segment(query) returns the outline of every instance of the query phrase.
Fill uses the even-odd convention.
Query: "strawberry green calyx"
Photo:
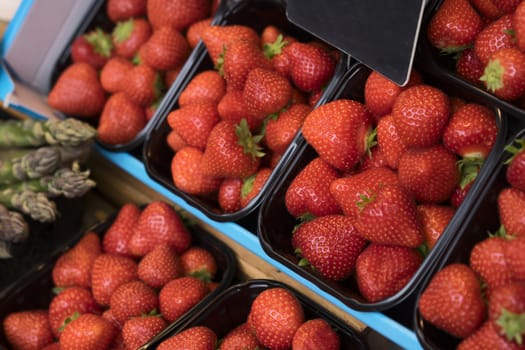
[[[214,69],[218,72],[220,76],[224,77],[224,67],[223,69],[224,63],[224,58],[226,50],[226,46],[223,46],[223,50],[222,51],[219,55],[217,59],[215,66],[214,64]]]
[[[510,144],[505,147],[505,151],[511,154],[511,157],[504,162],[504,164],[510,164],[516,156],[518,154],[525,148],[525,139],[516,139],[518,140],[514,140],[514,142]]]
[[[361,198],[355,202],[356,206],[358,207],[359,211],[362,211],[367,205],[375,200],[375,195],[373,194],[369,196],[362,194],[358,197]]]
[[[256,174],[254,174],[244,179],[241,188],[241,198],[246,198],[251,191],[253,187],[254,182],[256,177]]]
[[[459,57],[459,54],[465,50],[473,47],[471,46],[473,45],[462,45],[458,46],[452,46],[446,47],[441,49],[440,52],[443,55],[458,55],[455,57]]]
[[[511,240],[515,238],[515,236],[507,234],[507,232],[504,226],[502,225],[501,224],[497,231],[493,232],[495,233],[488,232],[488,236],[491,237],[500,237],[509,240]]]
[[[473,182],[479,173],[479,172],[485,160],[480,157],[467,157],[460,160],[456,163],[460,174],[460,188],[463,189],[469,184]]]
[[[372,148],[378,144],[377,139],[377,129],[371,129],[367,134],[367,135],[365,139],[365,148],[369,158],[372,159]]]
[[[201,280],[202,281],[206,283],[208,283],[212,282],[212,277],[208,271],[204,268],[203,269],[190,273],[189,276],[191,276]]]
[[[79,318],[81,314],[77,311],[75,311],[72,315],[66,318],[61,326],[59,327],[58,332],[61,333],[65,328],[68,324],[75,320]]]
[[[104,32],[101,28],[97,28],[97,29],[89,33],[84,36],[87,42],[92,45],[94,51],[104,57],[110,57],[113,49],[112,39],[110,34]]]
[[[317,217],[309,212],[305,212],[297,217],[297,219],[298,223],[296,224],[292,230],[292,234],[293,233],[302,225],[307,222],[311,221]]]
[[[112,34],[113,38],[116,43],[121,43],[127,40],[130,36],[133,31],[134,27],[134,21],[133,19],[129,19],[125,21],[118,22]]]
[[[489,91],[493,92],[499,89],[503,88],[503,77],[505,70],[503,66],[500,61],[496,59],[489,62],[485,68],[484,73],[479,79],[484,82],[486,86]]]
[[[271,43],[265,43],[263,46],[263,50],[265,57],[269,58],[270,59],[277,55],[281,54],[282,53],[282,49],[287,45],[288,45],[288,41],[284,40],[283,39],[283,35],[279,34],[274,42],[270,44]]]
[[[523,337],[525,333],[525,313],[514,313],[503,308],[500,316],[496,322],[501,328],[501,334],[506,337],[507,340],[516,342],[519,346],[523,344]]]
[[[264,156],[266,154],[262,150],[263,148],[259,145],[264,135],[257,135],[253,136],[250,131],[247,121],[243,118],[238,125],[235,126],[235,132],[238,139],[238,145],[242,146],[245,154],[250,154],[253,159],[259,158]]]
[[[312,271],[316,272],[316,270],[314,266],[305,258],[302,255],[302,250],[299,248],[298,248],[294,250],[294,254],[299,258],[298,265],[298,266],[303,267],[307,267],[311,269]]]

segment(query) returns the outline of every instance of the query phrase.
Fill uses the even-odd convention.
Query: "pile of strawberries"
[[[47,309],[18,311],[7,315],[3,322],[3,328],[6,339],[15,349],[136,349],[180,317],[212,291],[218,285],[214,280],[218,271],[217,260],[206,248],[192,244],[192,235],[173,206],[161,201],[153,201],[142,209],[131,203],[123,205],[102,239],[95,232],[87,232],[77,244],[58,258],[52,270],[52,277],[57,295],[53,297]]]
[[[167,144],[175,153],[171,162],[171,175],[175,187],[185,193],[218,202],[218,210],[224,213],[232,213],[241,210],[258,194],[300,128],[306,115],[310,112],[334,74],[338,53],[318,42],[301,42],[272,25],[265,26],[260,35],[251,27],[237,24],[220,26],[209,26],[203,29],[201,37],[215,69],[202,70],[195,75],[180,94],[177,107],[167,115],[167,122],[171,130],[166,139]]]
[[[525,139],[519,139],[507,149],[513,154],[505,171],[507,182],[497,196],[497,212],[501,226],[499,230],[476,243],[470,252],[460,252],[468,254],[468,263],[451,263],[435,274],[421,295],[418,305],[420,314],[427,321],[460,340],[458,348],[463,350],[484,348],[489,349],[523,349],[525,345],[525,257],[523,253],[525,248],[525,153],[523,149]]]
[[[219,350],[244,349],[292,349],[297,350],[316,349],[335,350],[340,349],[341,340],[339,335],[324,318],[306,319],[302,304],[291,291],[282,287],[275,287],[264,290],[256,296],[252,303],[249,314],[245,322],[232,329],[221,339],[217,348],[218,335],[210,328],[205,326],[192,326],[165,340],[156,348],[160,350],[178,349]]]
[[[211,23],[211,17],[218,7],[219,1],[201,0],[108,0],[105,5],[106,15],[114,26],[109,30],[97,28],[79,36],[74,40],[70,48],[72,64],[63,70],[48,95],[48,102],[50,106],[69,116],[91,121],[97,125],[98,139],[109,145],[125,144],[133,140],[153,116],[166,91],[172,84],[193,48],[199,41],[201,28]]]
[[[511,102],[525,109],[525,4],[519,0],[444,0],[429,22],[427,30],[427,36],[431,45],[447,53],[457,53],[457,58],[455,69],[458,74],[470,82],[487,90],[503,100]]]
[[[292,180],[286,191],[284,199],[287,211],[302,222],[293,230],[291,242],[301,266],[310,266],[314,272],[329,280],[343,281],[353,277],[364,300],[371,303],[379,302],[393,296],[404,287],[421,265],[424,256],[434,245],[447,226],[464,198],[495,142],[498,132],[495,116],[492,110],[482,105],[450,97],[441,89],[426,83],[418,72],[413,71],[409,83],[402,88],[375,71],[366,78],[364,89],[365,103],[343,97],[318,107],[306,116],[302,131],[304,139],[318,153]],[[347,84],[357,84],[350,79]]]

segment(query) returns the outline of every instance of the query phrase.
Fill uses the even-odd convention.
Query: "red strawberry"
[[[225,178],[221,183],[218,193],[217,198],[219,206],[224,213],[231,213],[239,211],[241,208],[240,197],[241,199],[241,192],[243,180],[239,178]]]
[[[53,281],[55,286],[62,287],[77,286],[86,288],[91,286],[91,272],[93,263],[97,256],[101,255],[101,245],[99,236],[93,232],[87,232],[75,246],[61,255],[57,260],[53,267],[52,274]]]
[[[58,342],[54,342],[52,343],[47,345],[40,349],[43,350],[60,350],[60,344]]]
[[[494,4],[493,0],[471,0],[472,5],[475,7],[482,16],[488,19],[493,20],[501,16],[502,14],[501,10]]]
[[[183,64],[181,64],[181,65],[173,69],[164,72],[164,78],[163,80],[164,86],[168,88],[172,86],[180,73],[181,70],[183,66]]]
[[[61,327],[65,326],[65,322],[67,318],[71,318],[76,313],[82,314],[87,313],[100,314],[100,309],[91,292],[89,289],[82,287],[69,287],[59,292],[50,302],[48,310],[49,323],[53,334],[55,338],[59,338],[61,330]]]
[[[359,290],[366,301],[373,303],[381,301],[396,294],[408,283],[421,264],[422,260],[421,256],[413,249],[406,247],[386,245],[371,243],[359,256],[356,262],[356,277]]]
[[[391,113],[395,100],[402,91],[411,86],[422,83],[422,76],[416,71],[412,71],[408,83],[403,87],[398,85],[376,71],[372,71],[365,81],[364,94],[365,104],[377,121],[384,116]]]
[[[407,149],[407,147],[400,138],[397,132],[393,117],[389,114],[382,117],[378,122],[376,130],[378,147],[385,156],[388,166],[397,170],[399,161],[402,155]]]
[[[316,157],[305,166],[292,181],[287,190],[285,196],[285,204],[288,211],[292,216],[297,217],[307,213],[317,216],[341,213],[341,209],[329,190],[331,182],[339,178],[339,172],[319,157]]]
[[[153,288],[160,288],[173,279],[183,276],[184,272],[184,268],[179,257],[171,246],[167,244],[159,244],[150,252],[141,259],[138,265],[137,274],[139,278]]]
[[[525,152],[523,152],[525,144],[525,139],[518,139],[513,142],[513,144],[506,147],[506,151],[512,154],[511,158],[506,161],[507,166],[506,173],[506,178],[508,182],[512,187],[525,191]]]
[[[124,324],[122,330],[122,334],[126,348],[129,349],[136,349],[147,342],[162,331],[168,326],[167,322],[159,315],[147,315],[139,317],[134,317],[127,320]]]
[[[257,349],[261,348],[261,345],[247,323],[243,323],[230,331],[220,340],[218,350],[243,349]]]
[[[255,118],[255,116],[248,112],[248,108],[246,103],[243,98],[243,91],[227,91],[226,93],[220,101],[217,107],[218,112],[220,116],[221,120],[229,121],[235,124],[239,124],[242,119],[245,119],[248,125],[250,130],[255,130],[261,125],[262,121],[260,118]]]
[[[447,52],[457,52],[472,43],[483,27],[483,23],[480,16],[474,9],[468,0],[445,0],[441,5],[437,11],[432,17],[428,25],[427,36],[431,44],[435,47],[443,50]]]
[[[79,36],[78,35],[71,45],[71,58],[74,63],[78,63],[82,62],[87,63],[97,69],[101,69],[104,65],[113,54],[114,50],[110,34],[105,32],[100,27],[90,32]]]
[[[359,234],[354,225],[354,220],[346,216],[340,215],[325,215],[306,222],[297,227],[292,236],[292,246],[295,252],[300,257],[299,266],[309,266],[323,277],[332,280],[343,280],[349,277],[354,270],[356,259],[364,248],[366,243],[365,239]]]
[[[504,13],[513,13],[521,2],[521,0],[492,0],[493,4]]]
[[[147,12],[148,18],[152,25],[156,29],[165,26],[169,26],[177,30],[182,31],[189,27],[192,23],[205,18],[210,14],[210,2],[207,0],[149,0],[147,3]]]
[[[98,79],[98,73],[96,69],[87,63],[74,63],[66,68],[60,75],[48,95],[48,102],[51,107],[56,109],[65,114],[80,117],[94,117],[99,115],[103,108],[106,100],[105,92]]]
[[[518,282],[516,283],[511,283],[495,288],[490,295],[488,307],[488,312],[489,318],[493,323],[498,333],[504,337],[508,341],[512,341],[521,346],[525,345],[523,340],[525,333],[525,326],[522,324],[525,317],[525,282]]]
[[[187,31],[186,32],[186,38],[188,42],[188,43],[192,49],[196,47],[199,42],[202,38],[202,33],[206,28],[210,27],[212,22],[212,18],[206,18],[195,22],[189,26]]]
[[[511,19],[511,15],[505,15],[489,24],[478,34],[474,43],[474,51],[476,55],[484,65],[487,65],[492,55],[496,52],[504,48],[515,47],[515,43],[512,35],[511,34],[512,26]]]
[[[481,85],[480,79],[483,74],[484,68],[485,67],[481,60],[477,57],[475,51],[471,48],[463,50],[456,62],[455,71],[462,77],[468,81],[476,85]]]
[[[327,321],[321,318],[317,318],[308,320],[300,326],[293,337],[292,346],[294,350],[322,349],[329,350],[335,350],[340,349],[341,340],[338,334],[330,325]]]
[[[136,279],[137,277],[137,264],[130,258],[122,256],[107,254],[102,254],[97,257],[93,263],[91,278],[91,284],[93,296],[98,303],[103,306],[108,306],[110,303],[110,299],[114,291],[121,285]]]
[[[196,277],[206,282],[211,282],[217,274],[218,268],[217,262],[213,254],[207,249],[197,246],[193,246],[183,253],[180,258],[185,274],[191,276]]]
[[[414,195],[417,201],[424,202],[439,203],[448,200],[459,182],[459,172],[456,166],[456,157],[440,144],[429,148],[410,149],[403,154],[399,160],[398,175],[400,184],[407,190]]]
[[[523,249],[525,249],[525,237],[519,237],[514,239],[508,244],[504,246],[505,252],[505,256],[507,264],[510,269],[512,276],[514,280],[525,281],[525,260],[523,254]]]
[[[171,173],[174,184],[177,188],[186,193],[197,195],[203,195],[210,194],[218,190],[221,182],[221,178],[210,177],[202,173],[202,163],[203,153],[200,149],[190,146],[186,146],[179,150],[172,159],[171,166]]]
[[[144,63],[149,65],[155,69],[163,71],[177,68],[185,61],[191,51],[189,45],[182,33],[175,29],[168,26],[164,26],[159,28],[155,29],[148,41],[144,45],[144,50],[141,55]]]
[[[496,123],[496,118],[492,110],[482,105],[470,103],[459,108],[456,112],[452,114],[443,134],[443,145],[450,151],[463,158],[475,158],[486,159],[494,144],[497,138],[498,130]]]
[[[146,0],[108,0],[106,4],[106,13],[110,20],[113,22],[123,21],[133,17],[137,18],[142,16],[146,14]]]
[[[107,101],[102,112],[97,129],[97,139],[105,143],[113,145],[124,144],[133,140],[144,128],[147,123],[144,110],[140,105],[135,102],[123,92],[119,92],[110,96]]]
[[[102,317],[110,322],[116,329],[121,330],[123,325],[114,317],[113,312],[112,310],[108,308],[102,313]]]
[[[275,287],[264,290],[256,296],[251,305],[248,321],[258,340],[265,347],[276,349],[286,349],[291,347],[294,334],[300,326],[305,320],[304,311],[302,305],[294,294],[285,288],[279,287]]]
[[[421,227],[418,219],[415,201],[409,194],[398,185],[380,185],[379,190],[371,195],[371,197],[362,197],[361,202],[359,204],[362,208],[358,215],[355,225],[360,235],[373,242],[383,244],[390,244],[411,247],[416,247],[423,243],[423,237]]]
[[[138,51],[141,46],[146,43],[152,34],[152,30],[148,20],[141,18],[131,18],[125,21],[118,22],[112,33],[112,41],[114,46],[115,54],[124,58],[131,59]]]
[[[351,176],[345,177],[331,181],[329,187],[330,192],[335,199],[339,204],[344,214],[355,219],[361,210],[357,204],[364,197],[372,197],[382,186],[398,184],[397,174],[389,168],[373,168]]]
[[[181,332],[161,342],[157,348],[159,350],[182,350],[186,349],[199,350],[214,350],[217,342],[217,336],[214,331],[207,327],[201,326],[194,326],[181,331]]]
[[[512,47],[510,48],[504,48],[499,50],[490,56],[490,62],[486,65],[483,76],[479,79],[485,83],[487,90],[504,100],[515,100],[525,95],[525,53],[518,49]]]
[[[216,124],[209,136],[203,158],[203,173],[209,176],[218,177],[238,177],[240,178],[252,175],[258,170],[260,163],[260,158],[265,154],[261,152],[261,147],[259,143],[262,136],[252,136],[245,120],[241,120],[240,126],[228,121],[222,121]]]
[[[28,350],[38,350],[53,342],[53,335],[49,324],[47,311],[43,310],[27,310],[10,313],[4,317],[3,324],[3,330],[8,343],[15,349]]]
[[[306,116],[311,112],[312,108],[305,104],[296,104],[292,104],[287,110],[279,112],[275,119],[271,117],[266,124],[264,140],[266,145],[271,150],[278,153],[284,153],[293,140],[300,129]]]
[[[470,189],[472,187],[473,181],[462,186],[460,181],[460,185],[456,187],[456,188],[453,192],[450,199],[450,204],[455,208],[457,208],[462,204]]]
[[[459,338],[465,338],[475,332],[482,324],[485,319],[486,311],[486,307],[482,297],[480,283],[474,271],[464,264],[455,263],[447,266],[435,274],[421,295],[418,304],[420,314],[427,321],[439,328]]]
[[[289,44],[287,51],[290,61],[290,73],[291,79],[294,85],[301,90],[307,92],[317,91],[326,85],[332,77],[335,71],[336,61],[329,51],[322,47],[309,43],[302,43],[297,41]]]
[[[174,110],[169,113],[167,117],[168,125],[177,132],[188,145],[199,149],[204,150],[210,134],[215,125],[219,122],[219,116],[217,110],[216,104],[210,103],[189,104]]]
[[[420,84],[409,88],[400,93],[394,104],[392,111],[393,121],[400,138],[407,147],[426,147],[436,144],[441,138],[449,118],[449,98],[442,90],[425,84]]]
[[[164,318],[169,322],[173,322],[175,321],[203,299],[209,292],[209,290],[206,283],[195,277],[189,276],[185,276],[172,280],[162,287],[159,293],[159,305],[160,311]]]
[[[372,168],[376,168],[389,167],[385,156],[382,150],[379,147],[375,146],[369,150],[369,154],[362,159],[360,165],[357,170],[359,172],[371,169]]]
[[[100,82],[105,91],[109,93],[115,93],[123,90],[121,85],[129,71],[133,68],[133,64],[128,60],[121,57],[116,56],[109,59],[102,69],[100,73]]]
[[[434,204],[422,204],[417,206],[417,212],[420,220],[424,238],[424,241],[429,249],[433,248],[439,238],[445,230],[455,213],[455,209],[449,206],[438,205]]]
[[[102,242],[103,251],[107,253],[130,256],[127,245],[140,214],[140,209],[134,203],[125,203],[119,210],[114,220],[105,233]]]
[[[257,173],[243,180],[243,184],[241,188],[241,198],[240,200],[241,208],[246,208],[254,198],[258,196],[262,189],[265,185],[268,179],[272,173],[272,169],[264,167],[258,169]]]
[[[117,333],[113,325],[107,320],[101,316],[87,313],[88,314],[83,314],[69,323],[65,328],[60,337],[60,349],[67,350],[90,349],[97,349],[104,350],[109,349],[112,344]]]
[[[110,302],[110,308],[115,319],[122,324],[131,317],[139,316],[143,314],[147,314],[158,307],[158,298],[155,290],[142,281],[134,280],[120,285],[111,295]]]
[[[491,350],[495,349],[506,350],[519,350],[524,348],[512,342],[508,341],[503,337],[499,335],[493,323],[494,322],[486,321],[471,335],[461,341],[458,345],[457,350]]]
[[[525,236],[525,192],[515,188],[505,188],[499,193],[497,201],[498,201],[498,210],[501,224],[503,225],[509,235],[518,236]]]
[[[201,35],[204,44],[214,64],[218,63],[219,58],[223,52],[224,48],[229,46],[230,43],[234,41],[247,41],[252,42],[258,46],[260,45],[260,39],[258,33],[253,28],[243,25],[228,25],[222,26],[214,25],[204,29]]]
[[[154,69],[147,65],[143,64],[136,65],[127,74],[121,85],[122,91],[133,101],[142,107],[146,107],[153,103],[160,95],[163,88],[162,84],[162,80],[159,74]]]
[[[176,152],[185,147],[188,146],[187,142],[179,135],[177,131],[173,130],[171,130],[168,134],[166,138],[166,142],[171,149],[175,152]]]
[[[195,75],[181,93],[178,100],[178,104],[182,107],[189,104],[212,103],[217,105],[226,92],[226,83],[223,77],[221,77],[217,71],[211,70],[205,70]]]
[[[336,168],[343,171],[350,170],[353,166],[357,164],[361,157],[365,154],[367,145],[366,141],[371,128],[371,120],[370,115],[364,105],[356,101],[344,99],[339,99],[320,106],[307,115],[303,124],[302,132],[306,140],[317,152],[321,158]]]
[[[525,5],[519,4],[511,18],[512,26],[514,32],[517,46],[523,51],[525,51]]]

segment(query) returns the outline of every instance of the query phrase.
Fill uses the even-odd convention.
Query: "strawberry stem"
[[[244,179],[241,188],[241,198],[246,198],[248,194],[252,191],[253,186],[256,176],[256,174],[254,174]]]
[[[104,57],[110,57],[113,47],[111,35],[104,32],[101,28],[98,28],[93,31],[89,33],[84,35],[85,40],[92,45],[94,51]]]
[[[525,333],[525,313],[514,313],[503,308],[500,316],[496,322],[502,329],[501,334],[505,336],[508,341],[515,341],[518,345],[522,345],[523,341],[523,336]]]
[[[459,185],[461,189],[465,189],[466,186],[474,181],[479,173],[480,169],[484,163],[484,159],[480,157],[466,157],[456,162],[456,164],[460,175],[461,180]]]
[[[372,159],[372,148],[378,144],[377,139],[377,129],[372,129],[367,132],[365,139],[365,146],[366,154],[367,152],[369,158]]]
[[[237,126],[236,124],[235,131],[236,135],[238,138],[238,144],[243,147],[244,153],[251,155],[253,159],[264,156],[266,153],[262,152],[263,148],[259,145],[264,135],[258,135],[252,136],[252,135],[247,122],[244,117]]]
[[[118,22],[115,27],[112,34],[113,38],[113,40],[117,43],[121,43],[127,40],[130,36],[134,28],[134,21],[133,19],[129,19],[129,20]]]
[[[467,49],[472,47],[472,45],[462,45],[458,46],[451,46],[443,48],[440,50],[440,54],[445,55],[458,54]]]
[[[277,55],[281,54],[282,53],[282,49],[288,44],[288,41],[284,40],[283,39],[283,35],[279,34],[274,42],[270,44],[266,42],[263,46],[263,50],[265,57],[269,58],[270,59]]]
[[[201,268],[203,269],[190,273],[189,275],[196,278],[201,280],[204,282],[208,283],[212,281],[212,277],[208,271],[204,268]]]
[[[481,81],[485,82],[486,87],[489,91],[493,92],[503,87],[503,77],[505,70],[503,66],[498,59],[489,61],[485,68],[484,73],[480,78]]]
[[[224,77],[224,67],[223,69],[224,63],[224,57],[226,49],[226,46],[223,46],[223,50],[222,51],[219,55],[217,59],[217,61],[214,67],[216,69],[220,76]]]

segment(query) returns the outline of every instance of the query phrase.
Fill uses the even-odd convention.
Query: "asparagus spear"
[[[96,134],[96,129],[86,123],[74,118],[68,118],[63,120],[35,120],[31,119],[23,120],[6,120],[0,124],[0,147],[34,147],[41,146],[46,144],[51,145],[76,146],[81,144],[86,141],[94,138]]]
[[[0,191],[0,203],[10,209],[17,210],[28,215],[36,221],[45,222],[51,222],[55,221],[57,214],[56,204],[48,199],[48,197],[43,193],[37,193],[28,190],[20,191],[11,188],[7,188]]]
[[[27,239],[29,234],[29,228],[27,222],[24,220],[23,215],[15,211],[11,211],[6,207],[4,205],[0,205],[0,240],[11,242],[15,242],[14,243],[23,241]]]
[[[14,257],[12,256],[10,247],[11,245],[10,243],[2,240],[0,240],[0,259],[6,259]]]

